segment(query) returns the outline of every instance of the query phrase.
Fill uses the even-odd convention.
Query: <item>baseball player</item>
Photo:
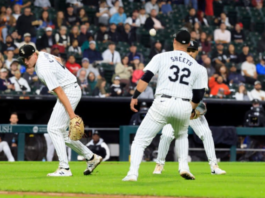
[[[190,121],[190,126],[203,142],[207,157],[208,157],[211,173],[218,175],[226,174],[226,172],[218,167],[217,162],[215,151],[214,140],[213,142],[212,134],[207,121],[204,115],[203,115],[198,118]],[[174,131],[171,125],[169,124],[163,128],[158,150],[157,164],[153,173],[154,174],[161,174],[165,163],[165,159],[168,152],[171,141],[174,139]],[[188,138],[182,139],[176,139],[175,149],[178,156],[180,156],[182,152],[185,152],[188,147]],[[188,46],[188,51],[189,55],[195,59],[198,54],[198,50],[199,44],[195,41],[191,41],[189,48]],[[204,88],[208,89],[208,86]],[[203,104],[199,106],[205,106]],[[206,113],[206,106],[205,111]]]
[[[198,65],[196,61],[186,53],[190,42],[190,34],[184,30],[180,30],[176,35],[173,42],[174,50],[173,51],[155,55],[145,68],[145,73],[137,85],[135,92],[132,98],[130,106],[132,111],[137,112],[137,111],[134,107],[138,102],[137,98],[146,88],[150,80],[155,74],[159,73],[155,97],[155,99],[147,114],[138,129],[131,148],[131,163],[129,172],[123,181],[137,181],[138,175],[138,171],[142,158],[144,149],[148,146],[157,133],[167,124],[171,124],[174,130],[174,134],[176,138],[187,138],[187,133],[190,117],[193,118],[196,107],[203,97],[207,83],[207,72],[205,68]],[[187,151],[183,152],[180,157],[184,159],[180,161],[180,175],[187,179],[194,179],[194,176],[190,173],[187,161],[186,159],[188,155],[188,147]]]
[[[19,50],[20,60],[21,58],[27,67],[35,67],[35,70],[39,78],[58,99],[52,113],[48,124],[47,129],[57,153],[59,160],[59,168],[54,173],[50,173],[46,176],[73,176],[69,167],[66,151],[66,145],[81,155],[84,156],[87,162],[87,167],[84,172],[84,176],[90,174],[99,165],[102,160],[101,157],[94,154],[84,145],[79,141],[73,141],[68,137],[69,133],[67,130],[70,120],[76,117],[74,112],[81,98],[81,90],[77,83],[76,77],[72,74],[63,66],[60,58],[54,56],[44,52],[39,52],[35,50],[35,48],[30,45],[24,45]]]

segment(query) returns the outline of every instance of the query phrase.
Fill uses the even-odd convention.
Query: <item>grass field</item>
[[[55,171],[58,164],[57,162],[14,162],[16,163],[0,162],[0,168],[1,172],[0,177],[0,191],[16,191],[39,192],[57,192],[74,193],[97,194],[144,195],[162,196],[185,197],[225,197],[234,198],[238,197],[243,198],[265,198],[265,163],[220,163],[220,167],[227,171],[227,175],[211,175],[209,167],[206,162],[196,163],[190,163],[191,172],[196,176],[196,181],[185,180],[178,175],[178,163],[167,163],[164,171],[162,175],[153,175],[152,172],[156,164],[151,162],[141,164],[140,172],[138,182],[123,182],[121,181],[128,171],[129,166],[129,162],[104,162],[98,167],[92,175],[88,176],[83,176],[83,171],[85,168],[85,162],[70,162],[73,177],[62,178],[50,178],[46,177],[47,173]],[[0,197],[15,198],[33,198],[42,196],[16,195],[0,195]]]

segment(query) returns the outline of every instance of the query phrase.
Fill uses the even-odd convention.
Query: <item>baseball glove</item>
[[[196,109],[194,109],[196,110],[192,112],[191,120],[196,119],[203,115],[205,115],[207,111],[206,104],[204,102],[200,102]]]
[[[70,120],[69,133],[69,138],[74,141],[80,140],[83,137],[84,133],[84,123],[81,117],[77,116],[75,117]]]

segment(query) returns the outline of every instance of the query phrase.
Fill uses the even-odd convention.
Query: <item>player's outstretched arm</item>
[[[70,118],[71,119],[75,117],[76,117],[76,116],[72,108],[69,100],[62,88],[60,86],[58,87],[53,90],[57,95],[59,99],[62,103],[64,106]]]

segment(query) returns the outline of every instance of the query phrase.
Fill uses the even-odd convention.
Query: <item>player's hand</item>
[[[136,110],[134,106],[138,104],[138,99],[134,99],[132,98],[131,100],[130,107],[133,112],[138,112],[137,108]]]

